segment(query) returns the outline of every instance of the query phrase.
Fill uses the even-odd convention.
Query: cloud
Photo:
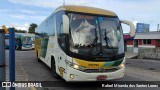
[[[62,5],[63,5],[63,0],[10,0],[8,1],[12,3],[19,4],[28,5],[41,7],[48,8],[56,8]],[[79,5],[83,5],[88,3],[92,1],[93,0],[77,0],[79,1],[75,0],[65,0],[65,4],[69,5],[67,4]]]
[[[113,11],[118,15],[120,19],[130,20],[131,21],[135,21],[135,20],[142,23],[146,23],[151,24],[150,26],[150,30],[156,30],[156,26],[159,22],[160,24],[160,17],[159,19],[160,13],[158,10],[160,10],[159,4],[160,2],[160,0],[153,0],[155,1],[151,0],[115,0],[117,1],[113,0],[95,0],[91,2],[89,3],[91,4],[87,4],[87,6],[98,7],[96,8],[101,8]]]
[[[160,5],[159,7],[160,0],[65,0],[65,4],[68,5],[79,5],[95,7],[110,10],[116,12],[120,19],[131,20],[132,22],[134,17],[134,20],[144,23],[148,23],[151,24],[151,28],[152,30],[156,29],[155,24],[156,26],[159,22],[160,24],[160,17],[159,19],[160,13],[158,10],[160,10]],[[44,8],[54,8],[54,9],[62,5],[63,5],[63,0],[8,0],[12,3],[25,5],[36,6]],[[25,19],[27,17],[22,16],[18,17],[14,16],[16,18],[21,18]]]
[[[94,0],[77,0],[79,1],[75,0],[67,0],[69,1],[66,0],[66,4],[69,5],[69,4],[74,5],[84,5],[88,4],[92,1]]]
[[[9,26],[9,27],[13,27],[19,30],[24,30],[28,31],[28,29],[30,25],[29,23],[33,23],[34,20],[34,22],[38,21],[42,21],[47,17],[45,16],[36,16],[22,15],[9,15],[10,17],[17,20],[18,19],[23,22],[26,21],[28,22],[23,24],[18,23],[16,22],[18,21],[14,21],[17,23],[11,23]]]
[[[43,20],[47,17],[45,16],[34,16],[19,14],[21,15],[8,15],[11,17],[15,19],[28,20],[35,20],[35,19],[43,21],[41,20]]]
[[[11,11],[12,10],[4,9],[0,9],[0,13],[7,13]]]
[[[60,2],[57,0],[8,0],[12,3],[18,4],[17,3],[19,4],[28,5],[41,7],[48,8],[52,8],[56,7],[61,4],[62,6],[62,2]]]
[[[32,14],[34,14],[37,13],[30,10],[20,10],[20,12],[25,13]]]
[[[28,29],[30,25],[27,21],[26,23],[22,24],[16,23],[12,23],[7,27],[14,27],[15,29],[28,31]]]
[[[141,16],[141,17],[145,16],[150,17],[154,15],[156,14],[154,13],[159,13],[156,11],[160,9],[159,5],[160,1],[158,0],[153,0],[155,1],[149,0],[133,0],[135,1],[129,0],[115,0],[117,1],[113,0],[77,0],[79,1],[75,0],[65,0],[65,4],[81,5],[85,6],[89,6],[101,8],[109,10],[113,10],[114,11],[118,13],[116,14],[118,14],[123,17],[123,16],[126,17],[126,16],[129,17],[133,17],[133,16],[137,18],[137,17]],[[15,3],[26,5],[36,6],[48,8],[57,8],[59,6],[63,5],[63,0],[8,0],[12,3],[13,3],[17,4]]]
[[[68,5],[77,5],[90,6],[94,7],[101,8],[114,11],[119,15],[123,17],[127,17],[128,18],[133,17],[133,16],[137,18],[141,16],[141,17],[145,16],[150,18],[151,17],[155,15],[155,13],[159,13],[156,11],[160,9],[159,5],[160,1],[158,0],[153,0],[155,1],[149,0],[133,0],[135,1],[129,0],[115,0],[117,1],[113,0],[77,0],[79,1],[75,0],[65,0],[65,4]],[[63,5],[63,0],[8,0],[12,3],[16,3],[26,5],[36,6],[48,8],[56,8],[62,5]]]

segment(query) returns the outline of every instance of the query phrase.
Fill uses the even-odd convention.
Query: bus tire
[[[51,57],[51,68],[52,76],[58,79],[59,79],[59,76],[56,72],[56,68],[55,61],[54,57]]]
[[[42,61],[38,58],[38,51],[36,52],[37,56],[37,61],[40,62]]]

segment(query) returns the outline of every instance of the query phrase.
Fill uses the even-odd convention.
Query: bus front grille
[[[84,72],[89,73],[100,73],[113,72],[119,70],[118,68],[114,68],[108,69],[101,68],[97,69],[85,69]]]

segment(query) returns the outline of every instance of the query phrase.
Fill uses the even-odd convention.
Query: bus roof
[[[61,10],[71,11],[76,12],[80,12],[94,14],[104,15],[111,16],[118,16],[113,12],[108,10],[96,8],[83,6],[79,6],[69,5],[64,5],[66,6],[61,6],[58,8],[57,9],[55,12],[57,12]]]

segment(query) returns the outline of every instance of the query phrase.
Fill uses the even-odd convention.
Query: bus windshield
[[[30,37],[23,37],[22,40],[22,44],[27,44],[28,45],[29,44],[33,44],[32,38]]]
[[[111,17],[95,15],[85,14],[69,13],[70,23],[70,50],[71,52],[84,55],[97,56],[103,55],[105,57],[112,57],[115,55],[124,53],[124,47],[122,30],[121,26],[117,17]]]

